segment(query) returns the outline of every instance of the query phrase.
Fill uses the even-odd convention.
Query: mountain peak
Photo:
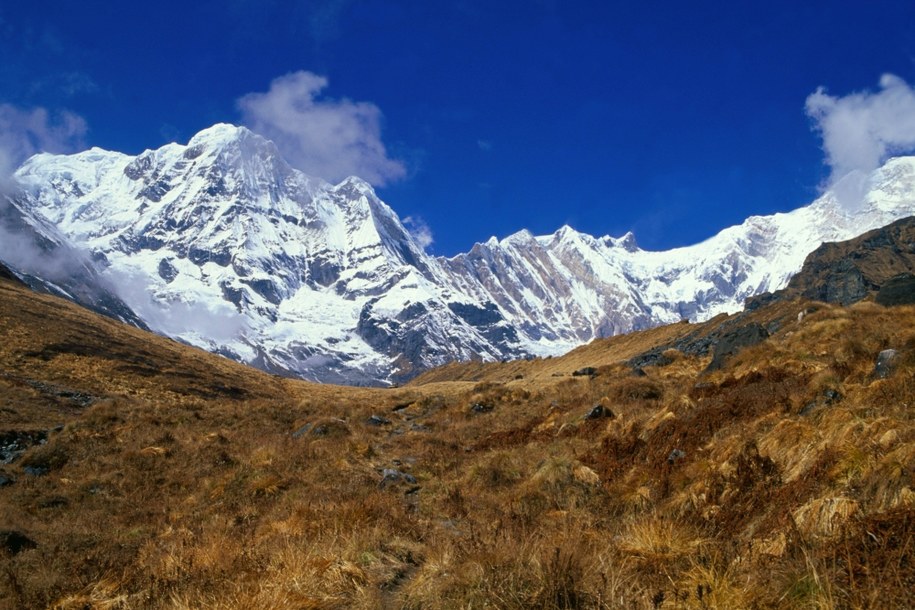
[[[526,245],[535,241],[535,238],[531,232],[526,229],[522,229],[506,237],[504,241],[506,243],[518,245]]]
[[[243,139],[247,137],[256,135],[247,128],[228,123],[218,123],[200,131],[192,137],[188,143],[189,147],[200,144],[222,144]]]
[[[349,176],[332,187],[336,191],[354,191],[367,196],[376,196],[374,189],[368,182],[356,176]]]
[[[628,231],[622,236],[618,238],[608,237],[605,238],[605,243],[611,246],[621,248],[629,252],[635,252],[639,250],[639,247],[632,231]]]

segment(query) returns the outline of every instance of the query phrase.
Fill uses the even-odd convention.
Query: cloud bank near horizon
[[[867,176],[891,156],[915,151],[915,89],[899,77],[891,74],[884,74],[879,81],[880,89],[876,92],[858,92],[843,96],[831,96],[822,86],[806,98],[805,110],[814,123],[814,128],[822,137],[826,163],[831,169],[826,187],[833,189],[840,202],[847,207],[853,208],[859,204],[867,189]]]
[[[307,173],[334,182],[354,174],[376,186],[382,186],[407,175],[403,162],[390,157],[381,139],[382,114],[379,108],[370,102],[355,102],[348,99],[331,99],[320,96],[328,83],[325,77],[306,71],[298,71],[274,79],[266,93],[250,93],[237,100],[243,123],[254,131],[273,141],[289,163]]]

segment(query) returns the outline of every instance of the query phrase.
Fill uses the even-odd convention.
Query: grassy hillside
[[[102,318],[0,279],[0,450],[13,461],[0,469],[0,557],[0,608],[278,608],[912,608],[915,604],[915,308],[860,303],[848,308],[802,302],[779,303],[700,325],[682,324],[595,342],[560,358],[496,364],[457,364],[429,372],[402,389],[378,390],[323,386],[281,379]],[[879,352],[895,348],[893,362],[875,371]],[[735,337],[751,337],[743,350],[722,350]]]

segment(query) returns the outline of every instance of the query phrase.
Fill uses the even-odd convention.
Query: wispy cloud
[[[44,227],[44,234],[35,228],[38,221],[32,221],[13,201],[15,190],[11,177],[16,168],[28,157],[38,152],[70,152],[81,146],[81,139],[87,130],[85,120],[68,111],[52,113],[43,108],[24,109],[8,104],[0,104],[0,260],[18,271],[39,276],[50,281],[61,282],[86,269],[89,264],[86,255],[70,245],[50,227]]]
[[[433,244],[434,240],[432,231],[423,218],[411,215],[404,218],[403,223],[417,244],[424,250]]]
[[[815,122],[815,128],[822,136],[826,162],[831,170],[828,186],[833,189],[842,204],[852,208],[859,203],[867,187],[866,182],[867,174],[878,167],[890,156],[915,150],[915,89],[897,76],[886,74],[880,78],[880,90],[876,92],[859,92],[840,97],[830,95],[821,87],[806,99],[806,112]]]
[[[373,103],[320,97],[320,92],[329,84],[326,78],[307,71],[299,71],[275,79],[266,93],[250,93],[237,100],[244,123],[253,130],[274,141],[288,161],[306,172],[331,181],[337,181],[351,175],[356,175],[375,185],[382,185],[405,176],[406,171],[403,163],[389,157],[381,138],[381,111]]]
[[[149,280],[142,272],[128,271],[119,271],[109,268],[106,272],[106,277],[117,289],[118,296],[155,331],[170,336],[194,335],[218,342],[226,342],[238,339],[244,335],[249,329],[248,319],[224,301],[195,300],[192,295],[185,295],[180,298],[173,296],[154,295],[150,290]]]
[[[0,179],[6,178],[28,157],[38,152],[72,152],[82,146],[82,139],[87,131],[87,124],[83,118],[69,111],[50,112],[44,108],[40,107],[25,109],[8,104],[0,104]]]
[[[493,147],[492,141],[482,139],[478,139],[477,144],[480,150],[487,152],[491,151]]]

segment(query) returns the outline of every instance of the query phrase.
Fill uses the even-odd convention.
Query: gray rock
[[[612,418],[616,416],[611,410],[604,407],[603,405],[597,404],[582,418],[588,420],[592,420],[604,418]]]
[[[469,409],[474,413],[486,413],[490,412],[495,408],[491,405],[482,403],[474,403]]]
[[[809,415],[817,406],[830,406],[842,400],[843,396],[839,391],[832,388],[828,388],[822,392],[822,394],[812,401],[808,403],[799,411],[799,415],[804,416]]]
[[[10,485],[12,485],[16,480],[5,474],[0,474],[0,487],[4,487]]]
[[[879,290],[875,298],[876,303],[885,306],[891,306],[906,305],[915,303],[915,275],[908,273],[904,273],[889,279]]]
[[[417,482],[416,478],[412,475],[396,469],[385,468],[382,472],[382,479],[379,484],[379,488],[386,489],[399,483],[403,482],[414,486]]]
[[[309,432],[314,425],[311,423],[306,423],[298,429],[292,433],[292,438],[299,438],[303,436]]]
[[[667,458],[667,463],[672,464],[686,457],[686,452],[680,449],[676,448],[670,452]]]
[[[46,443],[48,434],[44,431],[8,431],[0,433],[0,463],[7,464],[11,463],[20,457],[28,448]]]
[[[878,354],[873,374],[877,379],[885,379],[890,376],[895,369],[898,362],[898,352],[894,349],[885,349]]]
[[[371,415],[366,421],[367,424],[373,426],[379,426],[390,425],[392,422],[388,419],[381,416],[375,415]]]

